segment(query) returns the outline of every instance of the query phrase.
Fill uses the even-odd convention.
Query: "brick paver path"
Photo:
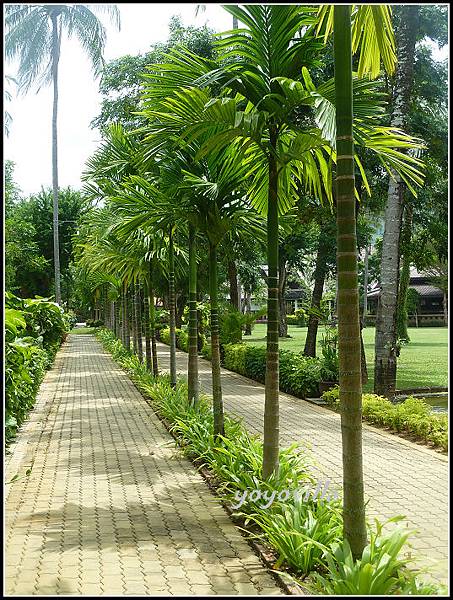
[[[59,353],[53,369],[48,372],[41,388],[36,407],[7,460],[6,482],[18,473],[20,478],[7,486],[6,521],[6,595],[124,595],[283,594],[190,462],[180,456],[170,435],[125,374],[102,349],[92,335],[72,335]],[[23,474],[31,464],[33,469],[28,477]]]
[[[364,424],[363,437],[365,492],[369,503],[367,513],[370,518],[377,517],[381,521],[396,515],[406,515],[408,527],[418,531],[411,539],[415,556],[419,557],[417,564],[430,567],[434,576],[441,581],[447,581],[448,533],[448,459],[435,451],[373,427]],[[333,485],[341,486],[342,467],[340,417],[332,411],[281,392],[280,397],[280,433],[282,446],[287,446],[296,441],[308,442],[319,473],[323,480],[329,479]],[[264,403],[264,386],[233,372],[222,369],[222,385],[225,410],[242,418],[249,431],[262,435]],[[199,360],[199,375],[201,390],[211,394],[210,364],[207,360]],[[168,371],[169,361],[169,346],[158,344],[159,368]],[[177,351],[177,368],[180,375],[187,375],[187,354]]]

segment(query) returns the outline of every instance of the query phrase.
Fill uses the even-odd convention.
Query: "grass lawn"
[[[75,327],[77,328],[74,328],[68,333],[73,334],[94,334],[95,329],[90,327]]]
[[[425,328],[409,328],[409,334],[411,341],[401,349],[401,353],[398,361],[397,388],[403,389],[432,386],[448,387],[448,327],[427,327]],[[375,331],[374,327],[368,327],[363,330],[364,345],[367,361],[369,380],[363,390],[368,391],[373,391],[374,353],[374,343]],[[295,351],[303,351],[306,336],[307,328],[290,325],[287,330],[291,338],[280,338],[280,348]],[[253,329],[252,336],[244,336],[243,340],[247,343],[266,345],[266,324],[256,324]],[[317,356],[321,356],[321,349],[319,343],[323,331],[321,327],[318,335]]]

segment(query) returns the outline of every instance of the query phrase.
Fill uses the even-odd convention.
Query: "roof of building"
[[[438,288],[432,285],[426,284],[420,284],[414,283],[409,285],[409,288],[414,289],[418,292],[420,296],[425,297],[443,297],[443,292]],[[367,295],[367,299],[373,298],[377,298],[380,294],[380,286],[376,285]]]

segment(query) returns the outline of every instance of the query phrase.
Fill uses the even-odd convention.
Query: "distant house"
[[[419,294],[419,300],[417,309],[414,313],[409,315],[409,325],[413,326],[436,325],[445,325],[444,306],[444,296],[442,290],[436,287],[430,283],[430,275],[424,272],[419,272],[414,268],[410,268],[410,277],[409,288],[413,289]],[[367,320],[373,322],[376,316],[378,300],[380,295],[380,284],[376,283],[371,286],[367,295],[368,309],[368,315]]]
[[[285,294],[285,298],[287,310],[287,314],[293,314],[297,309],[302,307],[302,303],[306,296],[306,292],[304,289],[300,288],[298,284],[290,281],[287,285]]]

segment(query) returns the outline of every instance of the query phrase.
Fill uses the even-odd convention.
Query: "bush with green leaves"
[[[416,572],[410,570],[409,565],[412,559],[403,557],[401,553],[403,547],[406,543],[410,533],[406,527],[398,527],[387,533],[383,533],[383,526],[376,520],[376,529],[370,532],[370,540],[359,559],[354,560],[347,540],[336,541],[325,555],[327,570],[326,574],[315,572],[311,574],[315,584],[315,590],[325,595],[373,595],[377,596],[396,595],[435,595],[443,591],[441,586],[420,581]],[[387,523],[398,521],[401,517],[390,519]]]
[[[287,350],[279,350],[279,356],[280,390],[301,397],[306,397],[312,395],[317,395],[319,382],[321,381],[321,372],[322,362],[319,358],[306,357],[301,353],[297,353]],[[228,369],[260,382],[264,383],[266,368],[266,347],[259,347],[248,344],[229,344],[224,347],[224,366]]]
[[[14,437],[18,428],[24,421],[29,411],[34,405],[36,394],[45,372],[51,365],[57,351],[69,328],[69,320],[58,305],[43,298],[22,299],[6,291],[5,298],[5,409],[5,439],[8,444]]]
[[[428,442],[445,451],[448,451],[448,415],[434,413],[431,408],[423,399],[410,397],[402,402],[395,404],[383,397],[373,394],[362,394],[362,413],[365,420],[374,425],[388,427],[399,433],[403,432],[412,434],[417,440]],[[340,410],[339,391],[339,385],[325,392],[321,397],[335,410]]]

